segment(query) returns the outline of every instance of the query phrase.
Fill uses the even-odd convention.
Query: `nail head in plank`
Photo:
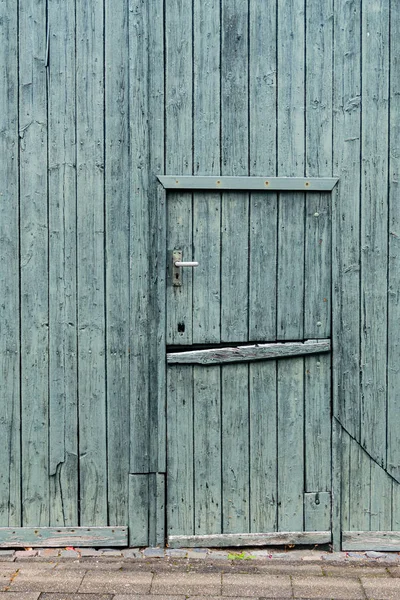
[[[39,547],[63,547],[72,545],[77,547],[116,546],[127,546],[128,542],[128,527],[77,527],[73,528],[67,527],[23,527],[13,528],[5,527],[0,529],[0,548],[4,548],[9,547],[14,548],[30,546]]]
[[[298,545],[302,544],[309,545],[323,544],[330,543],[331,539],[331,531],[317,531],[315,532],[283,532],[261,533],[235,534],[221,534],[198,536],[171,536],[167,539],[169,548],[190,547],[223,547],[258,546],[272,546],[293,544]]]
[[[330,340],[310,341],[305,342],[279,343],[263,344],[234,347],[216,348],[212,349],[170,353],[167,354],[167,362],[170,364],[195,364],[212,365],[225,363],[271,359],[276,359],[281,357],[296,356],[325,352],[329,352],[331,348]]]
[[[194,190],[194,189],[211,190],[278,190],[283,191],[287,190],[292,191],[330,191],[334,188],[338,181],[337,177],[316,178],[292,177],[270,177],[224,176],[218,177],[214,176],[178,176],[180,175],[163,176],[159,175],[158,178],[161,184],[167,189]]]

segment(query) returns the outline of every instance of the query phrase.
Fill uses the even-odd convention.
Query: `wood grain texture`
[[[149,474],[130,474],[128,478],[129,486],[129,546],[149,546],[149,506],[150,502],[149,493]]]
[[[0,454],[3,458],[0,462],[0,526],[15,526],[20,524],[21,514],[20,431],[20,385],[19,366],[20,356],[19,347],[20,325],[19,302],[19,216],[18,212],[19,200],[18,135],[18,69],[17,65],[18,51],[17,25],[18,19],[18,6],[12,0],[0,3],[0,71],[2,75],[2,83],[0,87],[0,180],[0,324],[0,377],[1,381],[0,394]]]
[[[314,531],[312,532],[287,532],[236,534],[228,534],[197,536],[169,536],[168,541],[169,548],[208,547],[229,547],[262,546],[302,545],[326,544],[331,542],[331,535],[330,531]]]
[[[305,531],[320,531],[322,527],[324,531],[331,531],[331,496],[330,492],[314,492],[304,494],[304,525]]]
[[[335,174],[340,174],[340,188],[337,192],[333,206],[333,279],[334,283],[333,324],[333,345],[334,413],[349,433],[359,439],[360,429],[360,271],[360,165],[359,161],[361,146],[361,64],[360,55],[361,1],[350,4],[345,0],[339,0],[335,2],[334,21],[334,71],[333,90],[334,116],[333,131],[333,166]]]
[[[165,526],[166,494],[166,478],[164,473],[149,473],[149,500],[148,504],[149,514],[149,539],[148,544],[151,546],[164,546],[166,537]]]
[[[359,530],[366,531],[370,529],[371,496],[370,497],[371,481],[371,460],[365,452],[355,440],[351,439],[350,444],[349,504],[349,530]]]
[[[361,444],[380,465],[386,467],[386,442],[387,412],[386,408],[387,346],[387,324],[388,208],[387,195],[388,173],[388,136],[389,36],[389,4],[380,0],[375,0],[363,6],[362,19],[362,100],[362,150],[361,191],[362,195],[361,218],[361,274],[362,278],[361,295],[361,436]]]
[[[103,111],[104,107],[103,0],[94,5],[78,0],[76,6],[77,27],[76,32],[77,46],[76,50],[77,70],[80,84],[77,88],[77,191],[78,197],[77,220],[78,306],[78,324],[79,328],[78,347],[80,491],[81,525],[104,525],[107,521],[106,389],[105,364],[105,260],[104,245],[105,241],[104,202],[104,140]]]
[[[262,344],[247,346],[227,347],[203,350],[198,350],[179,352],[167,353],[167,362],[170,364],[220,364],[225,363],[272,359],[283,357],[304,355],[330,351],[330,340],[310,340],[305,342],[294,342],[280,343]]]
[[[49,464],[50,486],[50,525],[55,526],[78,525],[78,432],[77,417],[78,411],[77,374],[76,269],[76,193],[75,76],[75,2],[61,2],[57,1],[49,5],[49,19],[51,31],[51,62],[48,67],[49,161],[49,336],[49,370],[51,374],[49,385]]]
[[[399,264],[400,250],[400,209],[398,201],[399,193],[400,151],[400,51],[400,19],[393,5],[391,10],[390,51],[390,114],[389,129],[390,143],[389,170],[389,251],[388,290],[388,389],[387,412],[387,471],[400,483],[400,429],[399,425],[400,401],[398,392],[400,384],[400,350],[399,337],[396,332],[397,325],[400,321],[400,268]]]
[[[130,225],[129,221],[130,179],[120,173],[128,173],[130,168],[129,151],[129,63],[125,56],[128,45],[128,14],[125,3],[115,5],[109,0],[105,0],[105,6],[105,159],[105,229],[106,281],[105,296],[106,320],[107,419],[107,453],[108,519],[115,525],[125,525],[128,520],[128,479],[127,474],[130,470],[130,333],[129,329],[130,321],[130,268],[129,259]]]
[[[224,365],[221,372],[222,388],[222,436],[221,440],[222,446],[222,492],[223,496],[222,513],[222,533],[237,533],[248,532],[250,524],[249,517],[249,444],[248,440],[249,434],[248,365]]]
[[[148,158],[150,141],[148,123],[149,101],[149,58],[150,54],[149,27],[149,7],[142,2],[133,0],[129,5],[129,113],[130,166],[131,170],[130,189],[131,198],[129,204],[130,216],[131,260],[130,275],[130,339],[131,361],[130,384],[131,407],[130,414],[130,471],[136,473],[147,473],[150,469],[150,447],[149,398],[150,394],[149,369],[149,321],[150,317],[149,298],[150,294],[149,281],[150,232],[148,195],[150,179]]]
[[[168,475],[167,496],[167,527],[168,535],[186,535],[194,533],[193,441],[193,379],[192,366],[174,366],[167,369],[167,460]]]
[[[392,486],[396,484],[379,465],[371,460],[371,506],[370,531],[386,531],[391,529],[392,523]]]
[[[316,355],[304,358],[305,374],[305,491],[310,492],[317,490],[321,492],[327,492],[331,490],[331,369],[331,355]],[[327,529],[323,526],[318,526],[318,529]]]
[[[400,533],[389,531],[378,531],[374,532],[364,531],[343,531],[342,541],[342,549],[346,551],[366,551],[370,550],[386,552],[387,551],[391,551],[398,552],[400,549]]]
[[[304,427],[304,365],[303,358],[293,360],[281,359],[278,364],[277,388],[278,392],[278,418],[277,422],[278,432],[278,531],[284,531],[288,530],[301,531],[303,527],[304,458],[303,449]]]
[[[6,528],[0,527],[0,548],[23,548],[27,546],[42,547],[48,548],[51,547],[64,547],[71,544],[76,547],[117,546],[126,546],[128,542],[128,531],[126,527],[76,527],[72,528],[68,527],[24,527]]]
[[[178,174],[176,175],[159,175],[158,179],[166,189],[185,190],[236,190],[281,191],[330,191],[334,188],[338,181],[338,177],[297,177],[253,176],[231,176],[227,175],[217,176],[190,176]],[[271,74],[268,74],[264,76],[268,78]],[[256,169],[254,163],[252,169]],[[255,105],[250,108],[256,109]],[[262,171],[261,167],[257,170]]]
[[[49,264],[48,249],[47,131],[47,76],[45,64],[46,56],[46,8],[44,3],[27,1],[19,3],[19,63],[20,67],[19,84],[20,190],[20,225],[21,331],[21,390],[22,408],[21,412],[23,524],[27,526],[49,526],[49,443],[48,436],[49,400],[48,396],[49,324],[48,275]]]
[[[249,364],[249,399],[250,403],[249,418],[249,447],[250,513],[250,531],[255,533],[265,531],[277,531],[277,429],[277,363],[273,361],[267,363]]]

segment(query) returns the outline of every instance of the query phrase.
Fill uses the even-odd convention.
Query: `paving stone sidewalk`
[[[400,599],[400,556],[377,553],[369,558],[364,552],[354,556],[343,553],[325,555],[320,553],[299,551],[270,554],[251,559],[247,553],[238,551],[222,552],[207,551],[205,559],[203,550],[198,552],[201,558],[192,558],[194,551],[186,551],[185,558],[174,556],[155,557],[156,552],[142,553],[142,559],[126,558],[121,551],[110,551],[94,556],[83,556],[82,552],[69,549],[69,555],[59,556],[61,551],[32,551],[0,555],[0,600],[137,600],[204,600],[208,598],[216,600],[242,600],[250,598],[268,599],[337,600],[383,600]]]

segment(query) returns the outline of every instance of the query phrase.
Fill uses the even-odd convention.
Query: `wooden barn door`
[[[235,178],[167,178],[159,178],[166,188],[180,188],[167,191],[167,304],[166,327],[167,351],[167,529],[169,545],[228,545],[298,543],[325,543],[331,540],[331,399],[330,379],[331,261],[330,193],[314,191],[333,184],[331,180]],[[175,262],[198,262],[198,266],[175,266]]]

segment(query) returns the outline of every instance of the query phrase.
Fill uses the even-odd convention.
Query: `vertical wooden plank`
[[[250,123],[249,138],[250,176],[271,176],[276,174],[276,105],[277,97],[276,74],[277,66],[276,43],[276,3],[262,3],[257,0],[250,0],[249,5],[250,16],[249,47],[249,115]],[[250,203],[250,258],[249,281],[249,340],[276,340],[276,287],[277,275],[276,271],[277,259],[277,194],[270,193],[266,194],[252,193]]]
[[[50,511],[50,525],[75,526],[79,523],[78,512],[77,357],[76,286],[76,162],[75,101],[75,2],[57,0],[50,3],[48,15],[51,38],[51,63],[49,67],[48,113],[49,117],[49,223],[50,230],[49,245],[49,405],[50,427],[49,437]]]
[[[129,354],[129,302],[130,276],[129,253],[129,209],[130,191],[129,178],[120,173],[128,173],[130,168],[129,153],[129,86],[128,82],[129,64],[126,55],[128,44],[128,8],[126,3],[114,3],[110,0],[105,1],[105,186],[106,317],[107,348],[106,353],[107,383],[107,425],[108,511],[110,525],[126,525],[128,517],[128,477],[130,461],[129,448],[130,425]]]
[[[49,525],[48,380],[48,254],[47,123],[46,26],[46,5],[32,0],[24,0],[19,4],[20,105],[19,119],[20,129],[20,176],[21,298],[21,339],[22,451],[23,526],[43,526]]]
[[[392,520],[391,529],[394,531],[400,531],[400,485],[396,482],[393,481],[392,490]]]
[[[278,174],[284,176],[304,176],[304,153],[305,149],[304,126],[304,97],[305,75],[304,50],[305,39],[304,0],[294,0],[290,5],[278,4],[278,97],[277,101],[278,137]],[[279,195],[278,242],[277,325],[277,339],[303,339],[304,303],[304,195],[284,193]]]
[[[333,82],[334,108],[333,154],[334,174],[340,174],[340,183],[334,198],[332,221],[334,225],[333,230],[333,278],[335,285],[333,312],[333,365],[334,387],[334,413],[349,433],[359,439],[360,404],[359,374],[360,360],[360,206],[358,201],[360,194],[360,125],[361,95],[360,34],[361,4],[360,0],[350,3],[345,0],[335,0],[334,23],[334,78]]]
[[[194,174],[199,175],[219,175],[220,171],[220,17],[220,0],[203,1],[194,0],[193,78],[194,101],[193,106],[193,116]],[[195,259],[200,265],[193,271],[193,343],[218,343],[220,339],[220,263],[221,199],[219,194],[207,192],[205,194],[195,193],[193,197],[193,243]]]
[[[399,14],[394,4],[392,4],[391,16],[390,45],[390,126],[389,137],[390,141],[389,162],[389,244],[388,317],[388,408],[387,423],[388,431],[387,470],[400,482],[400,429],[399,425],[400,401],[398,391],[400,387],[400,366],[399,362],[400,344],[397,330],[400,319],[400,270],[399,266],[400,252],[400,208],[398,200],[399,196],[400,168],[400,29],[400,21]]]
[[[263,361],[249,365],[250,373],[250,388],[249,392],[250,402],[250,510],[251,519],[250,531],[254,533],[277,531],[277,432],[276,428],[277,420],[277,383],[276,379],[277,371],[276,361]]]
[[[303,525],[304,459],[303,447],[304,441],[304,362],[302,358],[294,358],[290,359],[282,359],[278,361],[278,493],[278,531],[303,531]]]
[[[199,535],[204,534],[221,533],[221,400],[221,380],[220,366],[211,367],[193,366],[194,386],[194,472],[195,534]]]
[[[332,418],[332,524],[332,541],[333,551],[337,552],[341,550],[342,514],[342,509],[345,515],[345,504],[342,492],[342,483],[349,480],[349,457],[347,461],[343,459],[344,451],[344,444],[342,440],[343,430],[337,419]]]
[[[350,514],[349,523],[349,530],[358,531],[369,531],[370,527],[371,498],[370,494],[371,490],[371,461],[369,457],[356,441],[351,438],[350,445],[350,473],[349,477],[350,497],[350,505],[349,510]]]
[[[327,354],[309,356],[304,358],[305,372],[305,488],[307,492],[318,491],[330,491],[331,487],[331,356]]]
[[[392,523],[392,483],[393,481],[389,475],[378,465],[375,462],[371,461],[371,510],[370,531],[390,531]]]
[[[192,92],[193,79],[192,66],[192,0],[168,0],[165,6],[165,58],[166,62],[165,87],[165,132],[165,162],[167,174],[191,175],[193,171],[192,160],[193,103]],[[182,269],[183,286],[174,288],[169,283],[167,291],[167,344],[192,344],[192,290],[193,274],[191,268]],[[192,194],[177,194],[168,199],[167,261],[170,269],[172,264],[172,250],[179,249],[183,251],[183,260],[193,261],[192,250]]]
[[[388,182],[388,96],[389,74],[389,4],[381,0],[374,0],[363,6],[362,19],[362,163],[361,186],[362,197],[361,216],[361,275],[362,279],[361,290],[361,391],[361,443],[378,463],[386,468],[386,434],[387,420],[386,406],[387,394],[386,390],[387,348],[387,284],[388,214],[387,186]]]
[[[78,83],[77,88],[77,201],[78,319],[79,333],[78,344],[80,486],[81,525],[103,525],[107,523],[106,395],[105,370],[105,346],[104,213],[104,88],[103,69],[104,65],[103,46],[104,41],[103,0],[91,5],[83,0],[77,0],[76,7],[77,27],[76,32],[77,46],[76,50]]]
[[[0,526],[17,526],[21,524],[20,421],[19,335],[20,329],[19,300],[19,223],[18,132],[18,37],[17,33],[18,5],[12,0],[0,3],[0,70],[2,77],[0,88],[0,180],[0,285],[1,294],[0,313],[0,378],[2,383],[0,389],[0,465]]]
[[[341,537],[341,531],[350,531],[351,509],[350,493],[351,477],[351,448],[352,440],[345,430],[343,430],[339,424],[335,421],[337,428],[340,428],[340,436],[341,444],[340,461],[339,465],[341,474],[341,498],[340,531],[340,539]]]
[[[333,0],[321,3],[317,0],[307,1],[306,22],[306,103],[305,112],[306,134],[306,176],[329,176],[332,171],[332,58]],[[331,234],[330,207],[332,199],[330,194],[307,194],[306,200],[305,304],[304,309],[304,338],[324,338],[330,336],[331,314]]]
[[[149,476],[149,496],[148,500],[149,518],[149,539],[148,544],[151,546],[159,546],[163,547],[165,544],[165,474],[155,473],[151,473]]]
[[[149,354],[148,350],[149,336],[149,223],[148,204],[149,174],[148,170],[149,142],[149,131],[148,124],[149,106],[148,90],[149,40],[148,5],[142,2],[131,0],[129,6],[129,107],[130,122],[129,126],[131,177],[130,200],[130,236],[131,240],[130,305],[131,369],[130,382],[131,407],[130,430],[130,466],[131,472],[144,473],[149,471],[150,452],[149,415]]]
[[[167,492],[167,530],[169,535],[194,535],[193,464],[193,367],[189,366],[168,367],[167,374],[167,471],[168,475]]]
[[[237,365],[233,364],[221,366],[222,390],[222,492],[223,497],[222,512],[223,533],[242,533],[250,531],[249,508],[249,394],[248,380],[249,376],[248,365],[244,364]]]
[[[149,474],[132,474],[127,477],[129,484],[129,542],[130,546],[149,546]]]
[[[222,174],[231,175],[248,175],[248,109],[248,4],[239,0],[222,0],[221,81],[221,120],[222,142]],[[241,192],[233,194],[225,193],[222,198],[222,244],[221,267],[221,341],[243,341],[248,339],[248,305],[249,195]]]
[[[314,493],[306,493],[304,496],[304,515],[305,519],[304,528],[305,531],[331,531],[331,496],[330,492],[316,492]]]

